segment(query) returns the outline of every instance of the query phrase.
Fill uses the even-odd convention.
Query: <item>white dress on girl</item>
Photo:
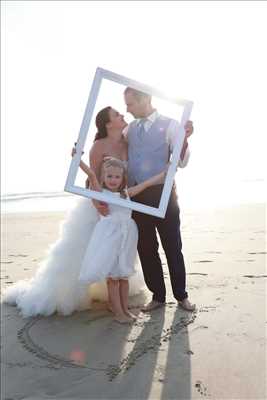
[[[95,227],[99,220],[99,216],[90,199],[84,198],[79,198],[73,209],[69,211],[66,218],[61,225],[59,237],[57,241],[50,247],[47,257],[41,264],[32,279],[20,281],[7,288],[3,295],[3,301],[9,304],[15,305],[20,309],[22,316],[27,317],[41,315],[47,316],[57,312],[64,315],[69,315],[75,311],[90,309],[92,300],[102,300],[106,301],[108,297],[106,283],[105,281],[90,285],[80,282],[79,277],[81,267],[87,247]],[[140,293],[144,287],[144,280],[138,257],[136,260],[136,272],[131,278],[129,282],[130,286],[130,296]],[[102,248],[103,236],[101,236],[98,243],[94,242],[95,251],[98,247]],[[133,245],[133,252],[136,252],[136,245]],[[129,264],[125,263],[125,268],[129,268]],[[88,261],[89,254],[85,257]],[[111,256],[110,252],[107,257]]]
[[[85,253],[79,278],[79,281],[91,284],[108,278],[121,279],[127,279],[135,273],[135,262],[137,255],[137,250],[138,232],[136,224],[131,217],[132,210],[118,205],[109,204],[109,214],[106,216],[101,216],[95,227]],[[103,192],[107,192],[115,196],[119,197],[121,193],[114,193],[104,189]]]

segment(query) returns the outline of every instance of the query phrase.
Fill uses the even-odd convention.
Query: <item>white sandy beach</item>
[[[168,295],[166,307],[147,315],[138,311],[138,307],[151,298],[148,291],[130,300],[138,315],[137,323],[127,326],[121,326],[112,321],[111,315],[102,303],[95,303],[92,310],[76,313],[68,317],[56,315],[46,318],[33,318],[23,319],[15,307],[2,305],[2,400],[36,399],[186,399],[266,399],[266,275],[265,204],[256,204],[182,213],[182,233],[187,272],[187,286],[190,297],[197,305],[197,310],[193,315],[178,308],[172,296],[167,269],[166,280]],[[32,277],[39,263],[43,260],[50,245],[57,239],[59,223],[64,219],[64,212],[56,213],[42,213],[10,214],[2,217],[1,289],[21,279]]]

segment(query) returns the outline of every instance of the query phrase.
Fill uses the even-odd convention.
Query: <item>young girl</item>
[[[106,279],[111,310],[114,314],[114,318],[117,322],[124,323],[132,322],[135,318],[130,312],[128,306],[128,300],[129,286],[128,279],[134,272],[134,265],[137,252],[137,246],[138,234],[137,227],[134,221],[131,217],[131,209],[123,207],[117,205],[109,204],[109,213],[106,217],[101,216],[95,227],[90,241],[85,253],[80,273],[79,280],[88,283],[92,283]],[[125,163],[118,159],[109,157],[103,162],[101,182],[99,183],[93,170],[86,165],[82,160],[79,165],[89,177],[91,189],[97,191],[105,191],[111,193],[115,196],[119,196],[123,198],[129,198],[136,195],[150,186],[162,183],[165,176],[165,171],[137,185],[126,189],[127,176]]]

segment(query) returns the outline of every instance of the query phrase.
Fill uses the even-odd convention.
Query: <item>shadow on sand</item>
[[[20,321],[20,327],[17,331],[17,342],[10,337],[3,340],[9,348],[13,347],[13,352],[7,352],[3,363],[10,366],[17,356],[16,363],[22,366],[20,375],[15,375],[15,370],[10,367],[5,379],[12,382],[12,386],[7,384],[5,396],[14,398],[20,389],[20,396],[29,397],[38,393],[38,398],[48,399],[86,399],[190,399],[191,395],[190,368],[190,348],[187,330],[187,326],[195,321],[196,314],[187,313],[179,309],[175,303],[167,303],[165,307],[154,311],[150,314],[146,314],[134,309],[139,319],[132,325],[121,325],[113,321],[112,316],[103,306],[98,305],[90,311],[76,313],[68,317],[56,315],[46,318],[34,318]],[[5,323],[7,330],[11,330],[12,320],[7,319]],[[15,346],[27,350],[25,358],[25,351],[14,353]],[[21,381],[26,382],[34,380],[34,385],[21,385]],[[43,372],[43,379],[38,373],[41,367]],[[8,310],[10,315],[10,306],[5,306]],[[47,368],[48,374],[44,373]],[[11,313],[17,314],[15,310]]]

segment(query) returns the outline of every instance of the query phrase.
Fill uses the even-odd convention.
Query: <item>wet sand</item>
[[[187,287],[191,300],[197,304],[197,311],[189,314],[178,307],[172,295],[165,259],[161,248],[161,254],[168,294],[166,306],[149,314],[140,313],[140,306],[151,298],[148,290],[131,300],[133,310],[139,317],[133,325],[122,326],[114,322],[104,303],[94,303],[92,310],[80,312],[67,317],[57,316],[22,319],[16,307],[2,304],[2,399],[163,399],[266,399],[266,280],[265,205],[256,204],[229,208],[182,213],[182,234],[187,273]],[[46,254],[50,245],[56,240],[60,221],[64,220],[64,213],[35,213],[31,214],[10,214],[2,218],[1,290],[19,280],[31,277]]]

